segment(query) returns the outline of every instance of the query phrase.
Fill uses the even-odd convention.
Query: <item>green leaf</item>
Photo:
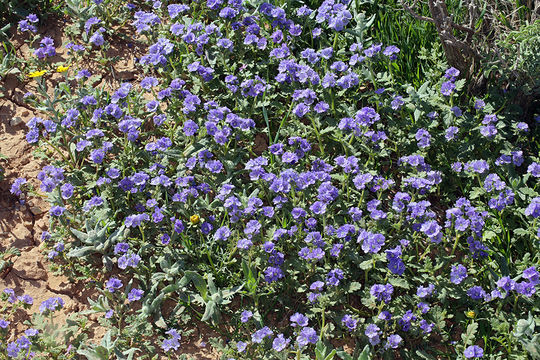
[[[95,246],[85,246],[85,247],[73,249],[67,253],[68,258],[69,257],[83,257],[90,254],[97,252],[98,252]]]
[[[363,270],[368,270],[372,268],[373,263],[371,259],[367,260],[366,260],[360,263],[359,267]]]
[[[353,360],[353,357],[346,352],[342,350],[340,351],[338,351],[337,354],[342,360]]]
[[[436,358],[435,358],[429,354],[424,351],[420,350],[417,350],[416,353],[419,357],[420,358],[428,360],[436,360]]]
[[[197,273],[193,271],[186,271],[185,274],[191,282],[192,282],[199,292],[204,301],[207,301],[207,286],[206,282],[202,276]]]
[[[352,293],[356,291],[361,290],[362,286],[362,284],[358,282],[354,281],[349,284],[347,291],[348,293]]]
[[[461,336],[464,343],[465,348],[474,342],[474,338],[476,334],[478,327],[478,323],[477,323],[473,321],[472,323],[467,326],[467,330],[466,333],[462,334]]]
[[[335,356],[337,353],[337,352],[334,348],[326,357],[324,360],[332,360]]]
[[[366,345],[361,353],[358,358],[358,360],[370,360],[370,349],[369,345]]]
[[[207,321],[214,316],[217,310],[217,307],[215,302],[211,300],[207,302],[206,305],[205,311],[202,318],[201,317],[201,321]]]
[[[389,279],[389,282],[392,286],[406,289],[410,289],[410,285],[408,283],[404,278],[399,278],[393,277]]]

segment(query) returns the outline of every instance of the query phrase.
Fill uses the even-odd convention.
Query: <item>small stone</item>
[[[33,260],[25,259],[21,257],[15,262],[13,268],[16,272],[18,276],[24,279],[29,280],[46,280],[48,277],[46,271],[43,267],[39,261]]]
[[[15,127],[23,123],[24,122],[21,117],[15,117],[10,120],[10,126]]]
[[[32,214],[37,216],[42,214],[46,211],[35,205],[33,207],[32,205],[29,209]]]
[[[22,116],[25,117],[26,117],[30,115],[29,111],[26,111],[26,110],[22,112]]]

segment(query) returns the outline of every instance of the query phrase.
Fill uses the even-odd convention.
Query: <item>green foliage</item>
[[[52,10],[54,6],[54,0],[4,0],[0,2],[0,23],[5,24],[14,23],[32,13],[39,14],[42,16],[46,16],[48,12]],[[3,27],[2,31],[7,31],[7,29]]]

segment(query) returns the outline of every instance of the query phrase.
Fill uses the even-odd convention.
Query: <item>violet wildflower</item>
[[[300,313],[294,313],[290,318],[292,328],[293,327],[299,326],[300,327],[304,327],[308,325],[308,317]]]
[[[473,358],[482,358],[483,356],[483,350],[480,346],[474,345],[467,347],[464,352],[465,359],[466,358],[468,359]]]
[[[122,281],[116,278],[112,277],[107,281],[106,286],[107,290],[111,293],[113,293],[117,290],[118,290],[123,286]]]
[[[241,314],[241,321],[242,323],[246,323],[253,315],[253,313],[252,312],[248,310],[244,310]]]
[[[387,304],[391,299],[391,298],[393,291],[393,286],[390,284],[383,285],[381,284],[376,284],[372,286],[370,290],[370,294],[378,300],[376,301],[383,301]]]
[[[530,282],[530,283],[535,285],[540,283],[540,273],[537,271],[535,266],[531,266],[523,271],[522,276],[522,277]]]
[[[455,89],[455,83],[451,81],[447,81],[443,83],[441,87],[441,93],[445,96],[450,96]]]
[[[16,178],[10,188],[10,193],[16,195],[16,196],[20,196],[22,193],[21,187],[22,185],[27,183],[27,180],[24,178]]]
[[[244,352],[247,347],[247,343],[242,341],[239,341],[236,346],[237,346],[237,351],[240,353]]]
[[[144,291],[140,289],[134,288],[129,292],[128,297],[128,301],[131,302],[140,300],[144,294]]]
[[[467,294],[471,299],[476,300],[480,300],[484,298],[487,294],[486,293],[481,286],[472,286],[467,292]]]
[[[326,282],[328,286],[338,286],[340,282],[344,277],[344,272],[340,269],[333,269],[328,273],[326,278]]]
[[[537,178],[540,177],[540,164],[536,162],[534,162],[530,164],[527,169],[527,173],[531,174],[532,176]]]
[[[252,342],[257,343],[261,343],[264,339],[265,338],[270,336],[274,333],[273,332],[269,327],[266,326],[258,330],[254,333],[252,335]]]
[[[342,317],[341,322],[349,331],[353,331],[355,330],[357,326],[358,320],[353,318],[351,315],[350,315],[347,314]]]
[[[280,352],[286,348],[289,344],[291,339],[285,338],[283,334],[280,334],[276,336],[276,337],[273,341],[272,347],[275,351]]]
[[[64,302],[62,298],[58,297],[52,297],[42,302],[39,308],[40,312],[43,313],[47,311],[49,311],[53,312],[60,309],[64,306]]]
[[[306,346],[311,343],[311,344],[315,344],[318,340],[318,336],[316,331],[313,328],[309,327],[304,327],[300,332],[300,333],[297,338],[297,343],[300,348],[302,348]]]
[[[1,317],[0,319],[0,328],[3,329],[7,329],[9,325],[12,322],[2,319]]]
[[[389,349],[390,348],[394,349],[398,348],[403,339],[402,339],[400,335],[394,334],[393,334],[389,336],[388,335],[387,342],[384,347],[385,349]]]
[[[416,132],[415,137],[417,141],[417,144],[419,148],[425,148],[430,146],[431,136],[427,130],[421,128]]]
[[[456,265],[453,265],[451,269],[450,278],[451,282],[455,284],[460,284],[467,276],[467,268],[464,266],[460,264]]]
[[[377,325],[373,324],[369,324],[366,328],[365,332],[364,333],[368,338],[369,341],[372,346],[374,346],[380,343],[379,335],[382,333]]]
[[[275,266],[271,266],[266,268],[264,272],[265,274],[265,281],[269,283],[271,283],[280,279],[284,277],[284,275],[282,271],[279,267]]]
[[[165,339],[162,343],[161,347],[166,353],[172,350],[176,351],[180,346],[179,342],[181,338],[176,329],[171,329],[166,332],[166,334],[170,336],[169,338]]]
[[[536,197],[531,200],[531,202],[524,211],[525,216],[530,216],[534,218],[538,218],[540,215],[540,197]]]

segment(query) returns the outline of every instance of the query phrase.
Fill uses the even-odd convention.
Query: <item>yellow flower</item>
[[[66,71],[68,70],[70,66],[69,65],[67,66],[58,66],[57,68],[57,72],[61,73]]]
[[[195,224],[199,223],[200,219],[201,218],[197,215],[192,215],[190,218],[190,222],[195,225]]]
[[[43,75],[47,72],[46,70],[42,70],[40,71],[36,71],[32,72],[27,75],[30,78],[41,77]]]
[[[476,315],[474,311],[471,310],[466,312],[466,316],[469,318],[475,318],[475,314]]]

